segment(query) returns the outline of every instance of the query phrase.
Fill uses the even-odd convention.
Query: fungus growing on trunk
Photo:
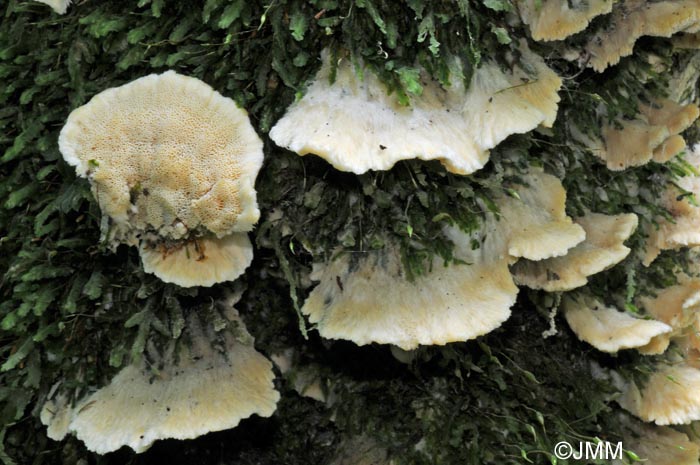
[[[406,350],[422,345],[442,345],[450,342],[468,340],[487,333],[501,325],[509,316],[518,292],[507,266],[522,256],[535,260],[561,255],[584,239],[584,230],[564,214],[565,191],[555,177],[534,170],[524,178],[528,185],[515,187],[519,199],[504,195],[496,201],[500,209],[500,219],[489,213],[480,230],[468,234],[453,227],[444,231],[455,246],[453,256],[461,262],[446,266],[441,258],[434,258],[430,271],[409,281],[403,272],[400,249],[394,243],[381,250],[369,251],[360,254],[346,253],[328,263],[316,266],[312,278],[319,282],[301,309],[318,328],[321,335],[326,338],[351,340],[360,345],[376,342],[395,345]]]
[[[252,337],[248,333],[233,308],[223,315],[225,327],[217,331],[212,323],[204,327],[193,312],[188,319],[186,334],[159,351],[154,343],[149,344],[143,359],[134,362],[121,370],[108,385],[81,399],[72,408],[62,397],[46,403],[41,419],[48,427],[50,437],[59,440],[69,432],[74,433],[92,451],[103,454],[128,446],[137,452],[143,452],[159,439],[191,439],[210,432],[233,428],[242,420],[254,414],[266,417],[274,412],[280,395],[274,388],[271,362],[254,349]]]
[[[605,270],[622,261],[629,254],[630,249],[624,246],[624,241],[628,239],[637,227],[638,219],[635,214],[609,215],[589,212],[585,215],[574,220],[578,224],[586,231],[586,239],[562,256],[539,261],[525,260],[518,261],[512,268],[516,283],[535,289],[542,289],[548,292],[558,292],[571,290],[585,285],[589,276]]]
[[[530,26],[531,36],[535,41],[549,41],[562,40],[585,29],[591,20],[597,16],[611,12],[615,0],[566,1],[554,0],[521,0],[516,2],[520,16],[524,23]]]
[[[629,314],[607,306],[593,296],[583,293],[578,293],[574,295],[568,295],[563,298],[562,305],[565,317],[570,327],[580,340],[587,342],[599,350],[605,352],[615,352],[625,349],[642,347],[648,344],[654,337],[671,332],[672,328],[663,322],[635,317]]]
[[[644,424],[639,422],[625,431],[623,438],[624,449],[631,450],[647,465],[697,465],[700,461],[700,446],[689,439],[688,435],[669,427]],[[617,465],[624,462],[615,460],[612,464]]]
[[[422,94],[412,96],[410,106],[401,106],[371,69],[365,69],[362,78],[358,76],[351,60],[346,58],[338,61],[334,82],[330,82],[333,71],[330,52],[325,51],[322,56],[322,67],[302,98],[291,106],[270,132],[271,139],[279,145],[302,155],[312,153],[324,158],[337,169],[361,174],[369,170],[389,170],[397,161],[408,159],[439,160],[449,171],[460,174],[469,174],[483,167],[488,160],[488,151],[511,134],[526,133],[539,125],[552,126],[556,117],[561,79],[545,64],[543,59],[530,51],[523,41],[520,48],[521,55],[510,70],[504,72],[496,62],[485,62],[475,71],[468,88],[456,77],[447,90],[425,74],[422,78]]]
[[[662,250],[668,250],[689,247],[700,246],[700,207],[694,205],[694,200],[685,195],[676,186],[669,186],[662,203],[671,213],[671,220],[661,217],[656,219],[659,228],[652,226],[646,245],[646,253],[643,264],[648,265],[652,263]],[[678,180],[676,184],[685,191],[697,195],[700,191],[700,176],[690,175]],[[696,145],[693,152],[686,156],[686,161],[696,169],[700,168],[700,154]]]
[[[638,119],[632,120],[619,119],[615,123],[605,125],[602,129],[602,140],[585,135],[574,126],[571,128],[573,137],[587,146],[595,155],[604,160],[610,170],[617,171],[632,167],[644,165],[653,160],[658,163],[664,163],[684,150],[686,146],[685,141],[679,134],[691,126],[700,114],[698,106],[694,104],[681,105],[669,99],[660,99],[649,105],[640,105]]]
[[[687,424],[693,421],[700,420],[700,375],[700,369],[682,364],[674,365],[659,365],[640,389],[634,382],[628,382],[624,387],[622,395],[617,400],[621,406],[642,420],[649,422],[654,422],[658,425],[676,425]]]
[[[160,75],[153,74],[98,94],[88,103],[72,112],[60,134],[59,146],[65,160],[76,168],[77,175],[88,179],[104,215],[108,217],[105,234],[112,243],[139,244],[145,267],[165,281],[185,286],[207,285],[235,278],[245,270],[252,258],[252,247],[245,233],[251,230],[259,215],[254,187],[255,178],[262,164],[262,143],[252,127],[245,111],[201,81],[170,71]]]
[[[659,1],[637,0],[624,0],[615,5],[608,27],[600,31],[591,38],[585,47],[586,52],[591,55],[588,66],[599,72],[604,71],[608,66],[617,64],[622,57],[632,54],[636,41],[643,36],[669,37],[681,31],[696,32],[700,19],[700,0],[667,0]]]

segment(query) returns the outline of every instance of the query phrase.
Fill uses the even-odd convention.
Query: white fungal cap
[[[521,0],[516,2],[520,16],[524,23],[529,25],[532,37],[535,41],[549,41],[562,40],[569,36],[584,30],[592,18],[600,15],[610,13],[615,0],[595,0],[574,2],[555,0]]]
[[[661,251],[686,247],[700,246],[700,208],[694,205],[686,198],[678,198],[679,192],[675,187],[669,187],[662,203],[671,213],[674,220],[670,221],[663,218],[656,218],[659,225],[658,229],[652,226],[646,246],[646,253],[643,264],[647,265],[651,264]],[[680,187],[697,195],[700,194],[700,176],[690,175],[678,180],[677,183]],[[693,151],[686,156],[686,161],[697,169],[700,168],[700,152],[697,145]]]
[[[501,220],[499,227],[505,228],[508,244],[507,253],[514,258],[524,258],[530,260],[541,260],[564,255],[573,247],[585,240],[585,230],[579,225],[574,223],[565,213],[566,193],[561,183],[557,178],[538,169],[532,169],[529,173],[521,178],[527,185],[516,186],[512,189],[517,193],[517,198],[505,196],[496,201],[500,210]]]
[[[366,252],[361,254],[346,254],[315,270],[311,278],[320,282],[306,301],[302,309],[324,338],[352,340],[359,345],[372,343],[393,344],[407,350],[423,345],[443,345],[450,342],[468,340],[487,333],[501,325],[510,315],[510,307],[514,304],[518,291],[508,271],[509,257],[488,248],[494,255],[483,249],[470,251],[470,237],[457,231],[451,231],[456,243],[456,257],[470,264],[445,266],[441,259],[434,258],[431,271],[409,282],[402,267],[399,246],[390,246],[383,250]]]
[[[263,160],[262,143],[252,127],[245,111],[201,81],[170,71],[160,75],[153,74],[98,94],[87,104],[72,112],[60,134],[59,146],[65,160],[76,168],[78,175],[89,179],[102,210],[117,223],[126,224],[133,233],[155,229],[162,236],[177,239],[198,228],[203,228],[221,237],[234,232],[249,231],[260,216],[253,183]]]
[[[648,297],[642,298],[640,302],[646,313],[650,316],[669,325],[673,328],[673,332],[658,336],[652,340],[649,347],[641,348],[640,352],[647,354],[662,354],[673,340],[685,355],[687,361],[696,358],[700,347],[700,341],[698,337],[700,328],[700,289],[700,280],[691,278],[683,274],[679,278],[680,283],[660,290],[654,298]]]
[[[640,105],[640,119],[631,121],[621,120],[617,122],[623,126],[620,130],[614,125],[609,125],[603,128],[604,149],[594,152],[601,158],[606,161],[607,167],[612,170],[622,170],[629,167],[643,165],[653,160],[659,163],[663,163],[684,150],[686,145],[684,139],[678,134],[690,127],[700,113],[698,106],[693,104],[681,105],[668,99],[660,99],[652,105]]]
[[[67,7],[71,4],[71,0],[35,0],[38,2],[50,6],[56,13],[61,14],[65,14],[67,10]]]
[[[686,424],[700,419],[700,370],[686,365],[660,365],[641,388],[631,382],[625,386],[622,396],[618,398],[618,403],[632,414],[647,422],[654,422],[658,425],[675,425]]]
[[[511,270],[515,278],[516,283],[535,289],[542,289],[548,292],[558,292],[571,290],[583,286],[587,283],[587,277],[607,269],[622,261],[629,254],[630,249],[624,246],[624,241],[629,238],[637,227],[638,219],[635,214],[607,215],[589,212],[583,216],[573,220],[585,229],[586,239],[568,251],[566,255],[539,261],[521,260],[514,265]]]
[[[620,350],[645,346],[656,336],[670,332],[672,328],[666,324],[659,321],[642,319],[606,306],[596,298],[587,294],[579,293],[575,295],[568,295],[563,298],[562,305],[565,317],[569,325],[578,338],[590,344],[600,351],[607,352],[616,352]]]
[[[173,283],[183,287],[203,286],[207,287],[223,281],[232,281],[242,274],[252,261],[253,257],[253,247],[246,233],[234,233],[221,239],[203,237],[186,241],[176,241],[170,246],[165,243],[152,243],[146,240],[142,240],[139,250],[145,272],[154,274],[164,282]]]
[[[584,49],[591,55],[588,65],[600,73],[609,66],[617,64],[622,57],[632,54],[635,42],[642,36],[670,37],[677,32],[686,31],[693,32],[700,21],[700,0],[669,0],[659,1],[637,0],[623,0],[615,6],[610,21],[610,26],[594,35]]]
[[[669,427],[663,426],[655,426],[641,423],[634,425],[633,429],[626,431],[623,437],[624,449],[633,451],[646,465],[697,465],[700,461],[700,446],[689,439],[688,435]],[[623,465],[623,461],[615,459],[612,465]]]
[[[446,91],[436,82],[424,76],[422,80],[423,90],[421,96],[413,96],[410,108],[399,105],[371,70],[366,69],[361,79],[349,59],[339,60],[334,84],[329,82],[332,69],[331,56],[326,50],[322,55],[323,65],[303,98],[293,104],[269,133],[274,142],[301,155],[313,153],[327,160],[337,169],[361,174],[369,170],[388,170],[399,160],[412,159],[439,160],[449,171],[460,174],[469,174],[483,167],[488,160],[488,151],[511,134],[528,132],[540,125],[551,126],[556,118],[560,78],[546,66],[542,58],[531,52],[523,41],[521,63],[505,73],[497,63],[484,63],[474,74],[468,89],[457,78]]]
[[[211,324],[204,329],[194,315],[188,321],[188,340],[175,347],[175,342],[162,354],[154,354],[155,350],[151,344],[150,360],[132,364],[123,369],[104,387],[78,402],[69,412],[71,420],[68,429],[84,442],[89,450],[102,454],[127,446],[138,452],[143,452],[159,439],[191,439],[210,432],[233,428],[242,420],[254,414],[267,417],[274,413],[279,396],[273,385],[272,364],[253,348],[252,341],[235,313],[228,313],[227,318],[227,329],[216,332]]]
[[[316,266],[311,278],[320,282],[307,299],[302,309],[324,338],[352,340],[359,345],[375,342],[395,345],[407,351],[421,345],[441,345],[451,342],[468,340],[487,333],[501,325],[509,316],[518,292],[507,266],[521,256],[533,259],[563,254],[583,239],[583,229],[565,216],[561,183],[552,176],[535,170],[524,177],[530,185],[516,187],[520,199],[505,196],[496,200],[501,210],[500,221],[489,213],[479,231],[469,235],[454,228],[447,229],[446,233],[455,245],[454,257],[466,263],[445,266],[443,260],[434,257],[430,271],[409,282],[402,267],[400,250],[397,245],[391,245],[382,250],[365,252],[358,254],[347,253],[328,263]],[[476,249],[471,248],[474,241],[482,245]]]
[[[109,240],[135,245],[147,233],[152,244],[154,234],[172,250],[171,242],[181,240],[179,250],[188,251],[186,241],[205,234],[221,239],[233,233],[250,231],[259,216],[254,182],[263,160],[262,143],[250,123],[245,111],[201,81],[170,71],[160,75],[153,74],[98,94],[88,103],[72,112],[60,134],[59,146],[65,160],[75,167],[78,175],[88,178],[103,213],[109,217]],[[222,250],[226,256],[200,262],[192,270],[169,269],[171,265],[194,264],[175,254],[161,263],[155,263],[154,255],[143,252],[151,247],[142,243],[142,255],[149,270],[175,283],[182,272],[199,279],[184,278],[184,285],[212,285],[212,275],[224,280],[241,273],[251,260],[243,264],[237,259],[250,256],[250,242],[238,235],[209,249]],[[232,271],[206,270],[208,265],[218,266],[234,257],[237,263]],[[233,253],[230,248],[235,243],[243,244],[246,249]]]

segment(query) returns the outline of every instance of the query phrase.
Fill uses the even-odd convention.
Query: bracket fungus
[[[516,283],[534,289],[542,289],[548,292],[558,292],[571,290],[585,285],[589,276],[605,270],[622,261],[629,254],[630,249],[624,246],[624,241],[630,237],[637,227],[638,219],[635,214],[607,215],[589,212],[583,216],[575,219],[574,222],[582,226],[586,234],[586,239],[562,256],[539,261],[519,260],[512,268]]]
[[[600,351],[613,353],[625,349],[642,347],[650,343],[655,336],[672,332],[672,328],[663,322],[635,317],[625,312],[621,312],[613,307],[608,307],[596,298],[584,293],[578,293],[574,295],[568,295],[563,298],[562,306],[567,323],[580,340],[587,342]]]
[[[700,370],[690,366],[680,364],[676,365],[659,365],[640,389],[634,382],[629,382],[624,386],[622,395],[617,399],[618,403],[629,412],[641,419],[648,422],[654,422],[658,425],[674,425],[687,424],[700,419],[700,389]]]
[[[645,257],[643,263],[648,266],[654,261],[661,251],[689,247],[700,246],[700,207],[693,204],[691,199],[684,195],[679,197],[680,191],[674,186],[670,186],[667,190],[662,203],[670,212],[673,219],[657,218],[658,227],[652,227],[647,240]],[[688,192],[698,195],[700,191],[700,175],[690,175],[676,181],[678,186]],[[686,156],[686,161],[696,169],[700,169],[700,148],[696,145],[691,153]]]
[[[36,0],[37,2],[48,5],[50,7],[58,14],[65,14],[69,5],[70,5],[72,0]]]
[[[172,282],[184,287],[213,284],[225,280],[232,280],[244,272],[252,258],[252,246],[247,235],[259,217],[254,182],[263,160],[262,142],[251,125],[245,111],[201,81],[169,71],[159,75],[153,74],[102,92],[71,113],[59,137],[59,147],[65,160],[74,167],[79,176],[88,178],[95,196],[107,220],[105,233],[112,243],[139,244],[145,268],[167,282]]]
[[[636,41],[643,36],[669,37],[681,31],[695,32],[700,22],[700,0],[664,0],[660,1],[642,0],[623,0],[614,6],[608,27],[600,31],[591,38],[585,47],[586,52],[591,56],[588,65],[598,72],[604,71],[608,66],[617,64],[621,58],[632,54]]]
[[[516,2],[519,14],[524,23],[529,25],[532,38],[537,41],[551,41],[562,40],[585,29],[591,20],[597,16],[610,13],[615,0],[566,1],[554,0],[521,0]]]
[[[596,139],[584,134],[575,127],[571,128],[573,137],[588,146],[594,154],[606,162],[608,169],[616,171],[646,164],[652,160],[658,163],[664,163],[685,149],[687,144],[680,134],[691,126],[700,114],[700,110],[696,104],[681,105],[669,99],[660,99],[649,105],[640,105],[638,119],[632,120],[618,119],[615,123],[605,125],[602,129],[602,139]]]
[[[92,451],[103,454],[128,446],[137,452],[145,452],[157,439],[191,439],[210,432],[233,428],[242,420],[254,414],[267,417],[275,411],[279,393],[274,389],[272,363],[253,348],[253,338],[248,333],[233,308],[223,315],[226,327],[217,331],[213,325],[203,326],[195,314],[188,317],[186,335],[176,341],[172,339],[163,351],[159,351],[153,343],[148,344],[144,358],[122,369],[108,385],[81,399],[72,408],[62,396],[45,404],[41,417],[43,423],[48,426],[49,437],[59,440],[71,431]]]
[[[293,104],[270,132],[271,139],[277,144],[301,155],[312,153],[324,158],[337,169],[361,174],[369,170],[388,170],[398,161],[408,159],[439,160],[449,171],[460,174],[470,174],[482,168],[488,160],[488,151],[511,134],[526,133],[540,125],[550,127],[556,118],[561,80],[545,63],[543,59],[530,51],[524,42],[520,47],[520,63],[516,61],[511,70],[504,71],[495,62],[487,62],[475,71],[468,88],[456,78],[446,90],[435,81],[422,76],[422,94],[412,96],[410,106],[401,106],[371,70],[366,69],[362,78],[358,76],[350,59],[341,59],[337,64],[334,82],[330,82],[333,71],[330,53],[326,50],[322,55],[322,67],[302,98]]]
[[[403,274],[399,246],[390,245],[381,250],[364,252],[360,254],[346,253],[328,263],[316,266],[312,278],[320,282],[307,299],[302,309],[312,323],[317,323],[321,336],[332,339],[347,339],[361,345],[373,342],[395,345],[407,351],[421,345],[441,345],[451,342],[468,340],[487,333],[501,325],[510,315],[510,308],[515,302],[518,290],[507,266],[522,256],[534,260],[561,255],[584,239],[584,230],[564,214],[565,192],[558,180],[553,176],[534,170],[525,177],[528,185],[515,187],[519,199],[505,195],[496,201],[500,209],[500,220],[493,214],[488,214],[480,229],[469,234],[452,227],[444,231],[454,245],[453,257],[465,263],[445,265],[441,259],[433,258],[431,271],[410,281]],[[481,245],[477,248],[472,247],[475,242]]]
[[[691,440],[687,434],[666,426],[655,426],[637,422],[624,432],[623,441],[625,449],[634,451],[643,463],[650,465],[697,465],[700,461],[700,445]],[[615,459],[612,465],[623,465],[623,461]]]

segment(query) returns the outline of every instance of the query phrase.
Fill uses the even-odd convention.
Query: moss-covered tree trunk
[[[636,449],[628,438],[647,430],[614,401],[625,382],[643,382],[661,363],[697,363],[687,336],[696,307],[688,303],[668,352],[651,356],[624,349],[612,357],[579,340],[561,314],[562,302],[584,296],[630,316],[662,319],[650,310],[649,299],[695,271],[691,246],[697,245],[693,178],[700,174],[670,126],[654,121],[645,108],[669,100],[689,108],[697,102],[698,60],[694,30],[700,22],[698,2],[613,2],[614,6],[519,0],[293,0],[119,1],[77,0],[63,16],[36,1],[6,0],[0,4],[0,440],[0,461],[10,464],[140,463],[235,464],[470,464],[575,463],[555,458],[556,443],[603,440]],[[255,247],[253,263],[239,280],[207,287],[181,288],[144,272],[136,247],[113,247],[105,240],[103,215],[87,181],[62,159],[57,137],[70,113],[100,92],[167,69],[198,78],[245,109],[264,144],[264,164],[255,183],[262,217],[250,235]],[[636,214],[639,225],[625,244],[631,251],[608,270],[584,278],[585,286],[548,292],[522,286],[507,322],[488,334],[405,351],[388,344],[326,339],[301,311],[313,287],[312,266],[330,262],[336,255],[398,252],[402,280],[421,285],[441,266],[468,267],[445,231],[450,227],[475,236],[467,249],[478,250],[491,237],[484,225],[504,213],[496,232],[511,227],[502,202],[519,201],[530,172],[541,169],[558,180],[566,191],[566,218],[577,218],[590,211],[609,215]],[[467,174],[453,173],[436,159],[424,161],[405,156],[388,170],[341,171],[314,154],[302,157],[273,143],[268,133],[294,102],[300,102],[321,65],[322,50],[331,54],[331,82],[339,62],[351,63],[358,83],[377,80],[400,113],[418,107],[424,92],[473,85],[480,68],[490,65],[506,74],[517,68],[536,76],[523,57],[527,47],[561,78],[555,124],[513,134],[486,149],[484,166]],[[233,293],[242,293],[237,307],[257,350],[275,362],[275,386],[281,396],[273,417],[244,419],[238,427],[186,441],[162,440],[140,455],[127,448],[99,457],[71,434],[61,441],[50,440],[40,420],[42,407],[60,394],[75,403],[106,384],[127,365],[143,358],[149,344],[160,347],[187,335],[190,314],[218,326],[222,302]],[[543,40],[535,25],[562,10],[601,10],[562,40]],[[460,110],[496,133],[509,114],[473,115],[483,107]],[[662,26],[640,13],[654,5],[680,9]],[[693,119],[680,130],[688,148],[698,139]],[[658,236],[688,222],[685,239]],[[606,43],[625,56],[607,57]],[[512,264],[520,257],[509,251],[502,259]],[[613,133],[636,123],[637,132]],[[656,245],[661,253],[647,266]],[[549,269],[546,281],[561,279]],[[397,128],[399,139],[412,129]],[[585,463],[611,463],[597,457]],[[345,291],[338,275],[336,292]],[[538,80],[522,78],[524,87]]]

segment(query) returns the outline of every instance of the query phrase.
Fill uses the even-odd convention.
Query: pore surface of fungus
[[[565,317],[572,330],[579,338],[603,352],[616,352],[620,350],[645,346],[656,336],[670,332],[672,328],[663,322],[638,318],[605,305],[596,298],[587,294],[579,293],[575,296],[569,295],[564,297],[562,305]]]
[[[548,0],[539,1],[533,0],[521,0],[516,2],[520,16],[525,24],[529,25],[532,37],[535,41],[547,41],[562,40],[571,35],[584,30],[590,21],[596,16],[609,13],[615,0],[572,1]]]
[[[587,284],[587,277],[607,269],[623,260],[631,250],[623,245],[624,241],[629,238],[637,227],[638,219],[635,214],[609,215],[594,213],[588,213],[574,220],[578,224],[585,230],[586,236],[585,240],[567,252],[566,256],[556,257],[539,261],[521,260],[514,265],[512,269],[516,283],[535,289],[542,289],[548,292],[558,292],[571,290]]]
[[[697,26],[700,19],[700,0],[669,0],[659,1],[637,0],[623,0],[614,7],[610,21],[610,26],[600,31],[590,39],[584,50],[591,55],[587,65],[600,73],[609,66],[617,64],[620,58],[631,54],[637,40],[643,36],[669,37],[678,32],[692,29]]]
[[[150,247],[141,246],[141,252],[150,250],[156,236],[173,249],[173,241],[187,241],[206,235],[221,239],[231,234],[250,231],[259,216],[254,187],[255,178],[262,164],[262,142],[252,127],[245,111],[201,81],[169,71],[160,75],[153,74],[96,95],[90,102],[71,113],[59,137],[59,147],[65,160],[75,167],[78,175],[89,179],[94,195],[107,218],[108,238],[115,243],[137,244],[147,234]],[[178,282],[178,272],[197,277],[186,265],[178,270],[172,264],[187,265],[183,256],[160,254],[165,258],[170,257],[170,264],[155,265],[153,255],[148,257],[150,269],[163,279]],[[194,264],[200,254],[186,256],[199,271],[220,260],[207,260]],[[204,285],[215,272],[200,273],[204,281],[181,279],[182,285]],[[242,272],[246,267],[237,262],[230,265]],[[232,279],[234,274],[218,274],[221,278]]]
[[[410,106],[401,106],[370,69],[365,69],[362,79],[358,76],[350,59],[342,59],[338,64],[334,83],[330,82],[332,67],[330,53],[323,53],[323,65],[304,96],[290,107],[286,114],[271,130],[270,136],[274,142],[301,155],[313,153],[329,161],[335,168],[360,174],[370,170],[387,170],[400,160],[417,158],[427,160],[438,159],[451,172],[469,174],[483,167],[488,160],[488,151],[511,134],[528,132],[541,124],[551,127],[556,117],[560,79],[543,61],[523,44],[521,48],[520,64],[516,61],[511,70],[505,71],[496,63],[488,62],[475,71],[468,88],[456,78],[446,90],[437,82],[424,77],[422,95],[412,97]]]
[[[507,266],[520,257],[535,259],[561,255],[584,239],[585,232],[564,214],[565,194],[560,182],[553,176],[534,170],[524,178],[529,184],[515,187],[518,198],[504,195],[496,201],[500,209],[499,218],[489,213],[478,231],[468,234],[449,227],[445,232],[455,245],[454,257],[462,262],[445,265],[442,259],[434,257],[430,271],[409,281],[404,274],[399,246],[391,245],[381,250],[346,254],[316,268],[311,278],[319,282],[301,309],[318,328],[321,335],[326,338],[351,340],[360,345],[373,342],[390,343],[407,350],[420,345],[440,345],[450,342],[468,340],[487,333],[499,326],[508,318],[518,292]],[[474,243],[481,245],[473,249]]]
[[[217,332],[212,325],[203,326],[195,315],[189,316],[185,341],[173,342],[160,354],[153,345],[148,348],[143,360],[123,368],[108,385],[82,399],[66,411],[56,411],[56,401],[46,405],[47,414],[41,417],[51,430],[56,430],[55,439],[59,439],[68,432],[73,432],[90,450],[103,454],[128,446],[138,452],[144,452],[156,440],[169,438],[189,439],[211,432],[235,427],[241,420],[255,414],[269,417],[275,410],[279,395],[273,387],[272,363],[254,349],[252,340],[234,310],[230,309],[225,317],[227,326]],[[70,419],[67,429],[64,424],[67,415]]]

